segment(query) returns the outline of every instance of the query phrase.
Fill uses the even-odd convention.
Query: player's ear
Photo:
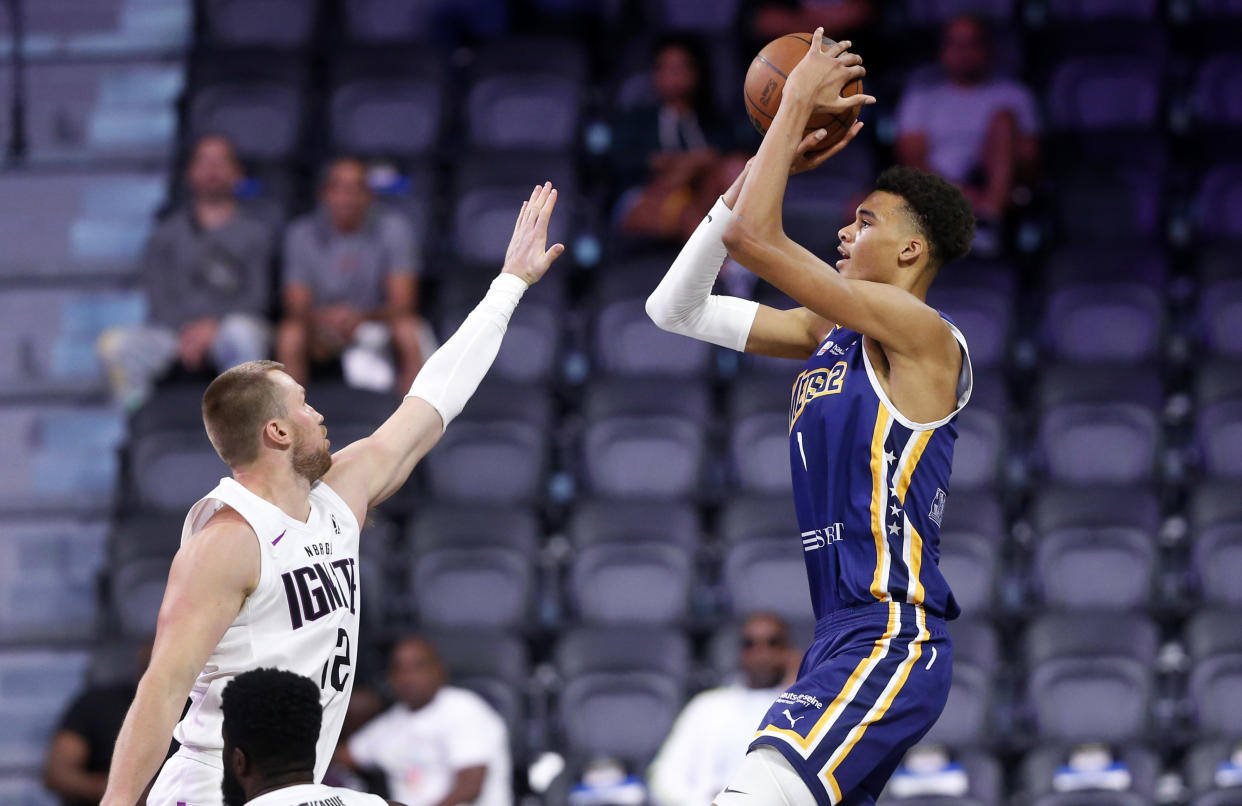
[[[264,431],[264,438],[272,444],[281,447],[285,447],[292,444],[293,438],[291,431],[283,420],[279,419],[272,419],[265,424]]]
[[[927,252],[927,244],[919,237],[910,237],[905,240],[899,253],[899,264],[903,267],[911,267],[916,265]]]
[[[232,768],[234,775],[239,779],[248,774],[249,761],[244,752],[240,747],[234,747],[231,752],[228,761]]]

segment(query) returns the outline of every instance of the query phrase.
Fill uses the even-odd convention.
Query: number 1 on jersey
[[[803,441],[803,435],[801,431],[796,432],[797,441],[803,465],[804,465],[804,470],[807,470],[807,461]]]

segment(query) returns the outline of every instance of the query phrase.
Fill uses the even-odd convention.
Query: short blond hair
[[[241,364],[222,373],[210,384],[203,396],[202,415],[208,436],[219,457],[232,468],[254,462],[259,455],[260,437],[264,425],[271,419],[284,416],[287,410],[271,371],[284,369],[284,364],[269,360],[257,360]]]

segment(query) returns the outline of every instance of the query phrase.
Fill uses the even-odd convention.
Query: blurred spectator
[[[137,681],[150,661],[151,645],[148,641],[140,647],[133,676],[125,681],[104,685],[87,686],[70,704],[52,738],[43,771],[44,783],[48,789],[59,796],[65,806],[82,806],[98,804],[103,795],[114,746],[125,716],[137,690]]]
[[[985,22],[972,16],[959,16],[947,22],[942,33],[940,63],[944,75],[938,82],[913,86],[906,92],[898,108],[896,152],[901,163],[936,173],[962,186],[982,224],[997,223],[1011,204],[1013,187],[1032,172],[1038,153],[1038,124],[1035,101],[1029,89],[1015,81],[990,76],[991,47]]]
[[[626,234],[665,239],[686,239],[717,198],[728,187],[744,165],[744,156],[728,153],[735,147],[731,123],[716,110],[707,78],[709,67],[700,42],[691,36],[672,34],[660,39],[655,48],[652,75],[656,101],[637,106],[624,113],[614,126],[613,169],[616,186],[626,190],[618,203],[618,218]]]
[[[412,227],[400,212],[377,206],[367,180],[367,167],[355,158],[340,158],[328,165],[321,184],[319,209],[292,222],[285,236],[283,288],[284,317],[277,336],[277,356],[292,377],[304,384],[309,378],[311,364],[342,358],[347,383],[383,391],[393,387],[392,370],[384,357],[389,342],[396,353],[398,389],[409,387],[424,358],[425,326],[417,316],[419,259]]]
[[[749,617],[741,627],[740,679],[730,684],[702,692],[689,701],[679,716],[649,771],[650,788],[657,806],[710,806],[744,756],[763,716],[783,689],[792,683],[799,663],[798,655],[791,645],[788,625],[774,614],[758,613]]]
[[[355,684],[347,708],[338,742],[338,748],[345,748],[350,738],[364,726],[381,714],[384,709],[383,699],[373,687],[360,682]],[[382,775],[364,775],[343,762],[338,754],[333,760],[324,776],[322,783],[329,786],[340,787],[361,791],[372,791],[376,788],[370,785],[377,778],[382,778]]]
[[[271,298],[273,237],[266,225],[242,210],[234,194],[243,174],[232,144],[223,136],[209,135],[196,142],[186,172],[191,201],[168,215],[154,229],[142,261],[141,286],[148,300],[148,325],[110,329],[100,336],[99,347],[116,400],[128,408],[136,408],[148,395],[154,382],[178,363],[188,371],[219,371],[268,355],[271,332],[266,316]]]
[[[512,776],[507,729],[502,719],[478,694],[447,685],[447,671],[435,648],[423,638],[411,637],[399,641],[392,651],[387,680],[397,703],[354,734],[340,754],[341,760],[355,768],[377,768],[384,773],[388,784],[387,796],[410,806],[453,806],[460,803],[481,806],[509,806],[512,802]]]
[[[784,35],[797,32],[813,32],[816,27],[824,26],[826,36],[838,40],[871,22],[875,11],[872,0],[759,0],[755,5],[752,27],[753,34],[764,43]]]

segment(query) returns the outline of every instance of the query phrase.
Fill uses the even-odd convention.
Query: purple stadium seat
[[[1044,338],[1053,356],[1062,360],[1084,362],[1105,361],[1121,363],[1137,363],[1155,359],[1160,346],[1164,313],[1163,300],[1154,289],[1139,283],[1080,283],[1057,289],[1049,297],[1042,326]]]
[[[1157,0],[1052,0],[1049,4],[1050,17],[1059,21],[1087,21],[1122,18],[1141,19],[1155,19],[1158,9]]]
[[[439,138],[444,116],[442,86],[435,78],[390,77],[386,78],[364,78],[339,85],[332,91],[329,102],[331,135],[335,148],[341,152],[367,155],[372,154],[387,156],[418,156],[434,150]]]
[[[990,737],[993,719],[992,712],[995,697],[995,684],[990,672],[966,663],[955,663],[952,672],[952,682],[946,704],[939,718],[923,738],[922,742],[954,748],[972,748],[986,745]]]
[[[369,42],[425,39],[429,32],[431,14],[435,5],[435,0],[346,0],[344,6],[347,29],[352,40]]]
[[[1210,236],[1235,239],[1242,238],[1242,164],[1216,166],[1208,170],[1202,178],[1196,200],[1200,228]]]
[[[1076,742],[1122,742],[1140,738],[1147,724],[1150,694],[1152,689],[1152,670],[1150,665],[1130,657],[1070,657],[1047,660],[1035,666],[1028,675],[1027,698],[1033,709],[1039,738],[1046,741]]]
[[[724,33],[731,30],[735,22],[741,4],[739,0],[720,0],[716,2],[684,2],[684,0],[645,0],[648,19],[657,29],[673,31],[688,30],[703,34]]]
[[[1062,130],[1085,130],[1124,127],[1144,128],[1154,125],[1157,118],[1160,90],[1160,67],[1147,58],[1117,56],[1111,57],[1084,56],[1066,59],[1054,70],[1046,95],[1046,101],[1052,128]]]
[[[1087,167],[1081,171],[1062,176],[1057,187],[1057,217],[1061,233],[1073,241],[1113,243],[1119,240],[1155,239],[1160,233],[1163,178],[1161,171],[1145,168],[1106,167]]]
[[[1200,293],[1199,322],[1206,345],[1214,355],[1233,358],[1242,358],[1242,279],[1226,279],[1206,285]]]
[[[972,364],[977,371],[1001,365],[1005,358],[1012,322],[1012,296],[996,289],[947,285],[942,288],[934,286],[928,296],[928,303],[949,316],[957,325],[965,337],[969,346]]]
[[[1205,470],[1211,475],[1225,477],[1242,477],[1242,397],[1229,400],[1222,400],[1201,408],[1195,422],[1196,431]]]
[[[304,112],[301,89],[295,85],[265,81],[215,83],[198,90],[190,104],[189,120],[192,136],[199,136],[209,133],[222,133],[228,136],[243,159],[278,160],[292,158],[301,139],[301,125]]]
[[[546,74],[520,74],[492,75],[480,79],[470,89],[466,98],[467,135],[472,146],[480,148],[518,148],[561,149],[572,148],[576,135],[582,98],[582,87],[577,77]]]
[[[612,301],[601,308],[593,318],[595,324],[592,341],[593,358],[599,367],[607,373],[627,375],[670,375],[702,377],[709,371],[714,350],[710,344],[664,331],[657,327],[645,313],[645,299],[636,297]]]
[[[1128,527],[1096,527],[1092,528],[1068,528],[1055,530],[1041,536],[1035,549],[1034,565],[1037,585],[1041,588],[1043,600],[1048,607],[1098,611],[1139,609],[1149,602],[1157,551],[1153,535]]]
[[[1069,745],[1054,744],[1036,748],[1023,759],[1019,772],[1020,797],[1025,802],[1035,801],[1048,806],[1069,806],[1074,803],[1082,803],[1081,796],[1094,797],[1098,794],[1104,799],[1097,806],[1122,806],[1136,796],[1141,803],[1154,800],[1157,779],[1162,772],[1161,761],[1155,753],[1140,744],[1126,744],[1102,750],[1109,755],[1106,770],[1101,770],[1095,765],[1101,749],[1093,747],[1080,748]],[[1108,799],[1119,796],[1123,798],[1119,803]]]
[[[299,47],[308,44],[313,31],[319,4],[313,0],[207,0],[202,5],[207,25],[208,39],[215,44],[234,46]]]
[[[1225,126],[1242,126],[1242,57],[1235,53],[1221,53],[1209,58],[1201,64],[1196,75],[1194,89],[1194,99],[1197,118],[1204,123]]]
[[[1145,481],[1153,475],[1160,434],[1157,414],[1146,407],[1130,403],[1073,403],[1051,408],[1039,418],[1039,443],[1052,479],[1068,483],[1122,484]]]

